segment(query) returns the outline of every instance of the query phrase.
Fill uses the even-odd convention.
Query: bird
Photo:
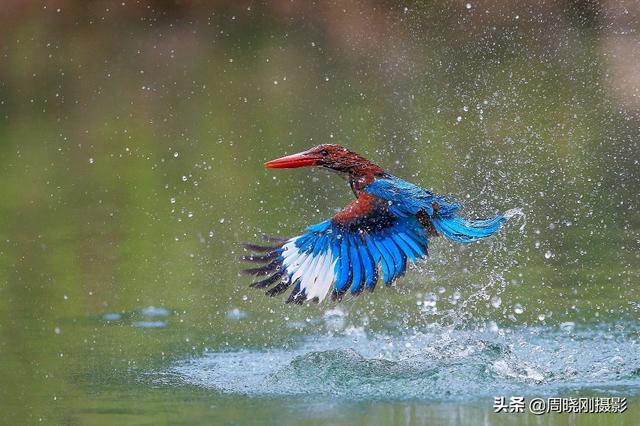
[[[373,291],[380,280],[387,286],[392,286],[406,271],[408,263],[414,264],[428,257],[429,239],[440,236],[462,244],[471,244],[495,234],[509,218],[521,213],[520,209],[512,209],[487,219],[466,219],[458,214],[463,205],[447,196],[441,196],[386,172],[383,168],[360,155],[338,144],[322,144],[302,152],[268,161],[263,165],[269,169],[320,167],[339,173],[346,178],[355,199],[331,218],[310,226],[300,235],[287,239],[264,236],[269,245],[246,243],[244,247],[248,254],[242,256],[240,260],[262,263],[257,267],[242,270],[244,274],[263,277],[249,286],[265,290],[268,296],[277,296],[292,288],[285,303],[302,304],[307,301],[322,302],[330,293],[330,300],[339,302],[348,294],[358,297],[364,290]]]

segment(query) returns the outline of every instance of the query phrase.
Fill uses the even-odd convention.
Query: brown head
[[[276,159],[265,163],[265,167],[270,168],[295,168],[307,166],[318,166],[341,172],[352,174],[380,174],[384,172],[382,168],[372,163],[368,160],[354,152],[347,149],[340,145],[334,144],[323,144],[312,148],[306,151]]]

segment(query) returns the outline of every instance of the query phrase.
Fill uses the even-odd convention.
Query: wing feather
[[[323,301],[329,293],[333,300],[341,300],[347,292],[357,296],[365,289],[374,290],[379,277],[388,285],[405,272],[408,260],[414,263],[426,256],[427,234],[417,218],[409,215],[395,215],[387,202],[366,194],[361,196],[333,218],[309,227],[303,234],[285,241],[265,255],[247,255],[242,259],[253,262],[268,261],[267,265],[246,271],[255,275],[271,275],[251,286],[266,289],[268,295],[273,296],[281,293],[292,287],[287,303],[302,303],[306,300]],[[253,245],[245,245],[247,249],[263,250]]]
[[[362,263],[360,258],[358,246],[358,235],[350,236],[350,249],[349,254],[352,271],[352,284],[351,289],[352,293],[358,293],[363,284],[364,278],[362,267]]]

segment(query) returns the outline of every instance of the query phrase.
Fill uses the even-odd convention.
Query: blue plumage
[[[493,218],[484,220],[468,220],[455,215],[448,216],[437,216],[432,219],[432,223],[439,233],[449,239],[462,243],[471,243],[492,235],[499,230],[501,226],[506,220],[505,215],[498,215]]]
[[[335,277],[333,294],[338,296],[350,290],[354,294],[358,294],[365,288],[373,291],[378,277],[377,269],[380,269],[384,283],[389,284],[406,272],[407,261],[415,262],[425,256],[426,252],[415,239],[426,239],[426,235],[415,218],[405,217],[385,229],[373,232],[352,232],[343,228],[329,220],[308,227],[306,232],[291,241],[298,253],[316,258],[329,255],[332,260],[332,266]],[[299,261],[299,267],[310,268],[311,261]],[[289,265],[288,277],[292,278],[296,269]],[[293,291],[299,293],[305,289],[296,285]]]
[[[339,145],[325,144],[300,153],[286,156],[266,163],[267,168],[292,168],[306,166],[322,166],[344,174],[356,198],[332,218],[308,227],[302,235],[279,243],[274,247],[264,247],[249,243],[246,248],[263,254],[242,257],[247,261],[267,263],[261,267],[244,270],[248,274],[272,276],[252,284],[258,288],[272,287],[266,293],[273,296],[293,287],[287,302],[301,303],[306,300],[322,301],[328,293],[336,300],[348,292],[358,295],[365,289],[373,290],[380,275],[385,284],[389,285],[406,272],[408,262],[414,263],[428,256],[428,245],[430,237],[441,236],[460,243],[472,243],[492,235],[512,216],[523,212],[512,210],[488,219],[467,220],[458,214],[461,204],[446,197],[438,195],[387,173],[379,166]]]
[[[477,220],[465,219],[456,214],[461,205],[395,177],[388,176],[375,180],[363,188],[363,193],[385,202],[360,206],[363,210],[339,220],[330,219],[308,227],[305,233],[288,241],[269,255],[262,257],[275,260],[262,269],[258,268],[250,271],[275,270],[275,276],[255,284],[259,287],[270,284],[283,274],[289,279],[269,290],[269,294],[279,294],[293,283],[293,289],[288,301],[299,302],[309,299],[320,299],[333,287],[332,298],[339,299],[349,291],[356,296],[365,289],[371,290],[375,288],[380,272],[384,283],[389,285],[406,272],[408,262],[414,263],[428,255],[429,234],[440,235],[457,242],[471,243],[494,234],[514,212],[509,212],[489,219]]]
[[[416,242],[416,237],[412,235],[409,231],[403,230],[396,235],[402,240],[412,249],[416,256],[420,258],[425,257],[427,253],[420,244]],[[425,241],[424,246],[426,247],[428,241],[427,237],[425,232],[423,232],[425,235],[420,239]]]
[[[396,273],[395,264],[391,255],[381,239],[379,238],[372,238],[373,242],[378,250],[381,256],[383,276],[383,280],[385,284],[389,284],[392,280]]]
[[[372,258],[367,248],[365,243],[361,242],[358,245],[358,249],[361,262],[363,267],[365,278],[365,285],[367,289],[372,290],[374,289],[377,279],[377,273],[376,264]],[[354,287],[352,288],[352,292],[356,294],[362,290],[361,287]]]
[[[393,176],[389,176],[375,181],[365,187],[364,191],[372,195],[383,198],[391,202],[390,210],[400,217],[412,217],[421,213],[427,215],[438,233],[449,239],[463,243],[471,243],[487,237],[497,232],[506,220],[506,216],[498,215],[491,219],[475,220],[464,219],[456,214],[462,205],[445,197],[436,195],[415,185]]]
[[[389,235],[385,238],[384,243],[392,257],[394,264],[396,273],[395,273],[393,280],[403,275],[406,269],[406,260],[407,256],[402,253],[391,237],[391,235]]]
[[[346,291],[351,281],[351,274],[349,250],[349,240],[348,236],[341,235],[340,243],[340,252],[338,260],[335,267],[338,278],[335,284],[335,289],[338,293],[342,293]]]
[[[352,284],[351,289],[352,293],[359,293],[364,281],[363,271],[358,247],[359,242],[358,240],[358,236],[350,236],[350,247],[349,256],[351,265],[352,273]]]
[[[400,248],[401,252],[406,256],[405,262],[407,259],[413,263],[415,263],[417,260],[413,250],[400,236],[396,234],[392,234],[391,237],[396,245]]]
[[[382,222],[376,218],[384,216],[384,209],[377,207],[380,211],[374,209],[368,216],[353,218],[357,226],[329,220],[310,226],[303,235],[291,240],[300,258],[296,264],[286,264],[288,252],[282,252],[275,262],[285,263],[285,270],[290,279],[294,277],[295,271],[304,268],[297,281],[291,297],[304,297],[310,290],[304,286],[321,286],[325,279],[321,274],[332,273],[333,298],[339,298],[349,290],[354,294],[358,294],[365,288],[373,291],[376,284],[379,269],[387,286],[406,272],[407,262],[415,263],[426,256],[429,237],[426,220],[440,236],[462,243],[470,243],[489,236],[496,232],[507,219],[503,214],[490,219],[478,220],[464,219],[456,214],[461,205],[395,177],[387,177],[376,180],[364,188],[365,193],[388,201],[386,208],[391,214]],[[301,286],[302,276],[313,273],[317,274],[312,280]]]
[[[446,215],[450,214],[460,209],[462,205],[445,197],[436,195],[418,186],[403,180],[394,176],[389,176],[375,180],[364,188],[365,192],[391,202],[390,210],[395,214],[399,216],[414,216],[422,210],[431,217],[434,213],[433,203],[438,205],[439,212]]]

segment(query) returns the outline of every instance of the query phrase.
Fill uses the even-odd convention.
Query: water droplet
[[[141,315],[149,317],[157,317],[168,316],[171,314],[171,310],[162,307],[148,306],[148,307],[141,309],[140,312]]]
[[[432,293],[429,293],[425,296],[424,301],[424,305],[426,306],[435,307],[438,299],[437,295],[436,295]]]
[[[521,314],[523,313],[525,309],[524,308],[521,304],[516,304],[513,309],[516,314]]]
[[[227,312],[227,318],[231,320],[237,321],[243,319],[247,317],[247,313],[237,308],[234,308]]]
[[[323,318],[325,322],[325,326],[332,331],[338,331],[344,328],[346,324],[346,314],[341,308],[337,307],[336,308],[328,310],[324,313]]]
[[[544,255],[545,259],[549,259],[554,256],[552,252],[549,250],[547,250]]]
[[[164,328],[168,326],[168,323],[165,321],[137,321],[132,324],[132,325],[137,328]]]
[[[499,308],[501,305],[502,301],[500,297],[499,296],[495,296],[491,298],[491,305],[495,308]]]
[[[94,164],[95,162],[96,161],[92,158],[89,158],[89,162],[90,164]]]
[[[115,312],[110,312],[102,315],[102,319],[105,321],[117,321],[121,319],[122,317],[123,316],[119,313]]]

